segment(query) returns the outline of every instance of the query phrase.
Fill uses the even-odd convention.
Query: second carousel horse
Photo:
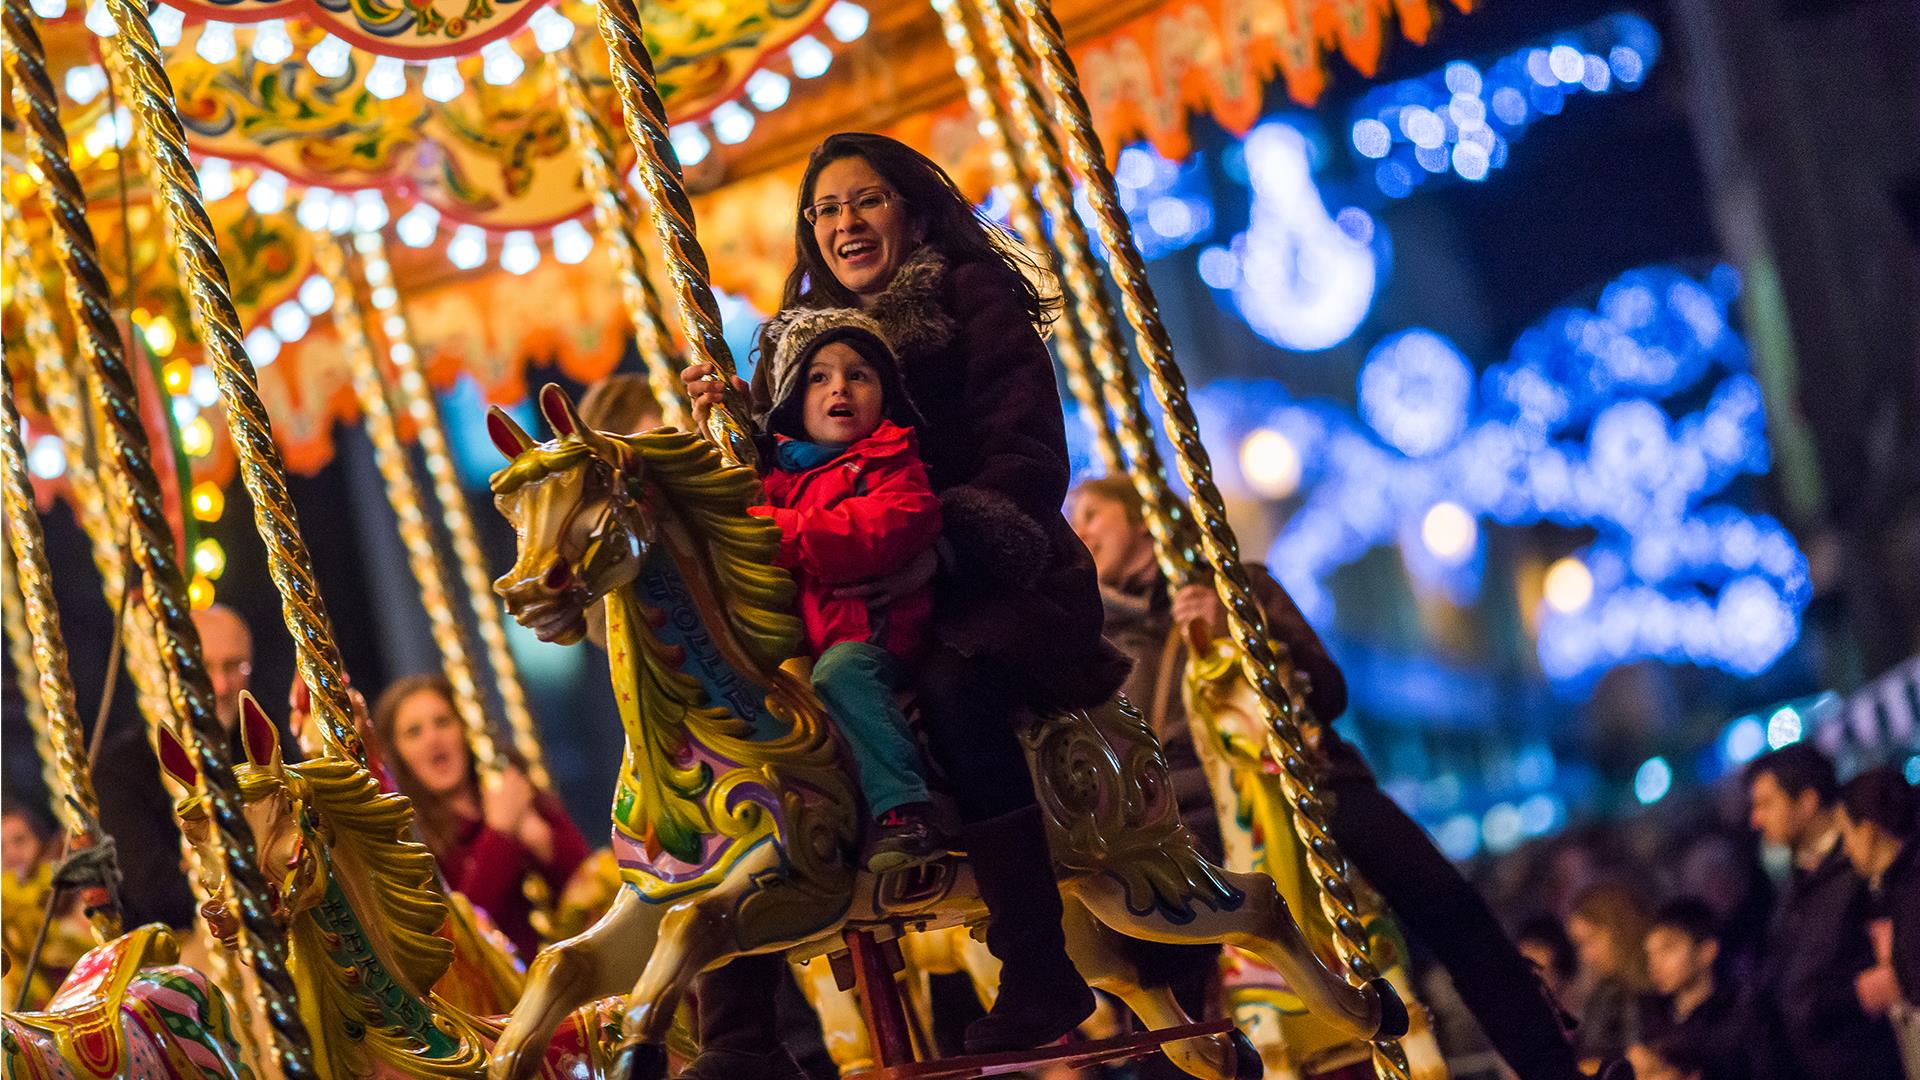
[[[586,609],[604,600],[611,674],[628,742],[611,815],[625,885],[608,914],[579,936],[543,950],[530,969],[528,989],[495,1049],[489,1075],[499,1080],[533,1075],[550,1032],[584,1002],[624,993],[623,1064],[639,1080],[662,1076],[672,1013],[696,974],[736,956],[782,949],[801,957],[836,950],[843,927],[935,929],[984,917],[964,861],[942,862],[915,873],[871,876],[856,867],[859,801],[829,719],[806,679],[790,576],[773,565],[779,527],[746,511],[761,495],[754,472],[724,465],[713,446],[674,430],[619,437],[585,429],[563,391],[548,385],[539,403],[557,438],[538,445],[499,409],[489,415],[490,433],[511,462],[491,479],[497,503],[519,535],[518,561],[495,585],[514,617],[544,639],[572,643],[584,635]],[[1091,984],[1115,991],[1152,1027],[1187,1022],[1167,989],[1144,989],[1122,938],[1239,944],[1281,971],[1311,1009],[1354,1038],[1400,1033],[1406,1013],[1386,982],[1355,989],[1324,968],[1268,877],[1222,871],[1204,861],[1179,823],[1158,744],[1137,713],[1117,702],[1097,710],[1043,714],[1024,736],[1061,883],[1070,953]],[[1239,1049],[1224,1037],[1169,1044],[1170,1057],[1194,1074],[1221,1079],[1235,1074]]]
[[[1311,871],[1292,826],[1290,809],[1266,741],[1261,704],[1241,668],[1238,647],[1230,638],[1213,638],[1197,622],[1186,629],[1188,662],[1183,683],[1183,699],[1194,745],[1214,795],[1227,867],[1267,873],[1292,904],[1309,939],[1330,950],[1334,930],[1314,900]],[[1368,1060],[1368,1045],[1311,1012],[1283,975],[1242,950],[1228,949],[1223,957],[1224,990],[1236,1024],[1252,1039],[1266,1066],[1266,1080],[1296,1080]],[[1402,1041],[1414,1080],[1445,1080],[1449,1074],[1424,1009],[1414,1002],[1402,935],[1378,896],[1357,878],[1354,882],[1373,961],[1410,1006],[1410,1032]],[[1307,715],[1297,679],[1287,681],[1298,715]]]
[[[247,761],[235,768],[247,820],[270,876],[270,903],[288,930],[291,973],[319,1075],[335,1080],[478,1076],[504,1020],[477,1016],[437,992],[469,931],[449,932],[450,903],[439,887],[432,857],[412,836],[412,806],[404,796],[382,792],[367,768],[349,759],[324,756],[293,764],[283,763],[273,725],[250,695],[242,695],[242,732]],[[536,1074],[549,1080],[581,1080],[608,1076],[620,1002],[584,1002],[562,1019],[534,1059]],[[189,840],[202,850],[205,867],[221,867],[216,837],[199,796],[183,799],[175,811]],[[197,778],[190,757],[171,733],[162,731],[160,764],[189,791]],[[225,882],[214,879],[203,914],[225,945],[237,945],[237,923],[221,903]]]
[[[234,1018],[226,1000],[204,975],[177,964],[179,948],[168,928],[155,924],[137,928],[82,955],[43,1010],[4,1014],[1,1057],[8,1080],[108,1080],[112,1078],[164,1076],[208,1080],[253,1080],[238,1050]]]

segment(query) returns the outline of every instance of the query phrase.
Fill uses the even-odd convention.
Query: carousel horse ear
[[[187,748],[169,727],[162,725],[159,729],[158,746],[160,763],[164,771],[190,793],[197,789],[198,771]]]
[[[494,406],[489,409],[487,417],[488,433],[495,446],[510,460],[517,458],[521,453],[535,445],[534,440],[501,408]]]
[[[240,698],[243,744],[248,760],[251,764],[277,770],[281,767],[281,753],[276,727],[250,692],[242,690]]]
[[[556,434],[562,437],[579,434],[583,427],[568,396],[558,385],[549,383],[541,390],[539,399],[541,411]]]

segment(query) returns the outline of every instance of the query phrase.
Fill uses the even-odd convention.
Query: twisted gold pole
[[[390,504],[395,514],[412,573],[421,591],[421,600],[476,761],[485,776],[498,772],[502,764],[468,655],[464,635],[449,600],[445,570],[422,505],[418,487],[399,435],[348,266],[349,253],[343,240],[317,231],[311,235],[316,265],[333,289],[333,323],[351,368],[353,383]]]
[[[1008,12],[1000,0],[977,0],[978,15],[995,58],[995,67],[1023,141],[1024,156],[1036,169],[1039,197],[1053,223],[1053,236],[1078,313],[1086,325],[1091,356],[1116,434],[1130,467],[1126,470],[1140,499],[1158,561],[1171,591],[1195,581],[1198,558],[1183,511],[1165,479],[1165,467],[1141,402],[1141,395],[1092,256],[1088,233],[1074,206],[1072,186],[1065,155],[1029,79],[1014,38]]]
[[[608,248],[621,282],[623,298],[635,331],[637,348],[647,368],[649,384],[665,424],[691,432],[693,424],[671,346],[671,334],[665,322],[662,301],[651,280],[647,260],[636,235],[637,215],[618,174],[611,134],[592,107],[584,82],[574,64],[554,55],[548,60],[562,100],[569,136],[579,156],[583,185],[592,197],[597,228]],[[568,61],[576,59],[569,50]]]
[[[1006,115],[979,59],[982,51],[976,33],[955,0],[933,0],[933,6],[941,18],[945,37],[955,56],[955,67],[964,84],[968,103],[980,120],[992,146],[991,155],[1001,186],[1010,199],[1012,223],[1031,251],[1045,252],[1047,234],[1033,193],[1035,185],[1022,157],[1015,153]],[[1078,309],[1070,306],[1066,326],[1053,337],[1070,392],[1079,406],[1084,423],[1093,437],[1096,452],[1107,475],[1120,475],[1126,468],[1120,443],[1109,423],[1087,356],[1088,330]]]
[[[354,239],[371,292],[389,291],[373,301],[387,338],[390,359],[397,376],[395,387],[399,404],[413,420],[428,475],[445,520],[459,574],[503,704],[507,723],[533,783],[544,789],[551,786],[538,733],[502,625],[502,613],[494,594],[434,397],[392,280],[383,237],[378,232],[359,232]]]
[[[61,624],[44,555],[44,540],[26,469],[22,426],[14,402],[11,379],[0,373],[0,502],[11,522],[5,530],[23,601],[45,732],[35,731],[37,745],[44,741],[43,762],[53,807],[66,830],[70,852],[96,847],[99,807],[92,781],[85,734],[78,714]],[[105,886],[90,886],[82,891],[95,935],[102,943],[120,934],[120,917]]]
[[[281,1066],[291,1080],[307,1080],[313,1073],[309,1040],[293,997],[284,930],[268,908],[268,893],[228,759],[226,734],[215,714],[211,684],[202,661],[139,413],[134,383],[117,346],[93,238],[84,221],[82,193],[70,167],[52,88],[24,0],[5,0],[12,45],[8,59],[34,165],[43,174],[40,195],[54,219],[81,335],[81,352],[97,376],[95,391],[106,417],[106,446],[128,478],[134,554],[144,573],[143,599],[160,629],[173,698],[187,716],[209,812],[224,851],[248,959],[258,975]],[[304,674],[313,689],[320,718],[349,749],[358,750],[347,708],[344,680],[284,489],[278,457],[239,342],[238,321],[189,159],[163,62],[144,9],[128,0],[109,0],[118,33],[111,41],[126,63],[128,96],[144,137],[149,177],[168,221],[195,321],[225,397],[246,480]]]
[[[9,656],[23,691],[24,712],[32,734],[35,750],[42,767],[42,778],[48,793],[59,792],[63,785],[42,695],[24,691],[28,685],[39,686],[39,676],[33,641],[25,621],[25,600],[19,589],[12,545],[0,545],[0,625],[4,630]]]
[[[111,507],[131,505],[130,485],[115,458],[100,460],[90,420],[89,394],[80,387],[89,373],[71,368],[16,217],[5,221],[5,257],[23,313],[23,327],[35,356],[34,372],[53,425],[67,447],[67,477],[77,518],[88,537],[108,609],[121,612],[127,577],[124,525],[113,520]],[[158,627],[143,604],[125,605],[125,624],[115,628],[125,647],[125,663],[134,683],[136,702],[153,739],[163,727],[176,729],[180,726],[158,644]],[[259,983],[218,943],[203,920],[198,929],[216,983],[232,1003],[259,1001]],[[196,904],[210,900],[198,850],[182,836],[181,846]],[[236,1026],[242,1051],[257,1074],[268,1075],[253,1024]]]
[[[1160,320],[1145,269],[1118,197],[1061,31],[1046,0],[1015,0],[1025,22],[1027,42],[1053,95],[1074,165],[1085,179],[1111,269],[1172,440],[1208,561],[1248,678],[1267,717],[1269,750],[1281,767],[1280,783],[1294,811],[1292,822],[1309,858],[1323,910],[1335,928],[1335,945],[1351,981],[1363,983],[1377,977],[1345,861],[1327,827],[1328,816],[1271,644],[1271,631],[1249,581],[1189,403],[1184,378],[1173,360],[1170,338]],[[1373,1041],[1373,1064],[1381,1076],[1406,1080],[1408,1061],[1396,1038]]]
[[[715,378],[725,387],[725,403],[710,412],[705,432],[731,464],[754,465],[757,456],[746,423],[747,409],[732,386],[735,368],[711,285],[708,261],[698,239],[693,214],[678,160],[670,141],[667,114],[657,89],[652,61],[646,49],[637,0],[604,0],[597,4],[599,30],[610,54],[610,69],[621,103],[627,132],[638,151],[638,172],[651,204],[651,215],[664,252],[692,362],[713,365]]]

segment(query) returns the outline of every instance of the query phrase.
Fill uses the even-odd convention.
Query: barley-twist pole
[[[637,237],[637,213],[618,174],[611,133],[593,109],[582,77],[573,64],[576,56],[570,52],[564,60],[557,53],[549,62],[560,92],[569,135],[580,161],[583,185],[592,197],[596,226],[609,251],[622,286],[623,298],[635,331],[637,349],[647,368],[649,385],[666,425],[691,431],[693,426],[672,349],[662,301],[651,279],[647,259]]]
[[[969,104],[988,136],[1000,185],[1010,198],[1011,222],[1029,248],[1046,259],[1047,234],[1033,193],[1034,181],[1013,145],[1005,112],[990,85],[980,59],[982,49],[956,0],[933,0],[933,6],[942,19],[944,35],[955,56],[955,67],[963,82]],[[1118,475],[1126,469],[1119,441],[1110,425],[1087,358],[1087,330],[1077,311],[1070,311],[1067,324],[1053,337],[1068,386],[1082,414],[1082,419],[1093,438],[1096,451],[1107,475]]]
[[[18,580],[32,653],[32,671],[36,677],[44,731],[35,730],[36,744],[43,744],[43,763],[53,807],[67,832],[70,852],[97,846],[99,807],[92,781],[85,733],[78,714],[61,625],[45,557],[43,536],[26,469],[22,426],[15,407],[11,380],[0,373],[0,482],[0,502],[12,523],[5,529]],[[103,942],[120,934],[120,918],[106,885],[96,884],[81,890],[97,938]]]
[[[543,790],[551,786],[539,735],[507,640],[499,607],[431,387],[393,282],[384,240],[378,232],[359,232],[352,241],[363,260],[364,272],[372,291],[388,290],[373,306],[380,313],[396,378],[394,389],[399,405],[414,422],[427,473],[444,517],[454,558],[516,747],[526,762],[529,779]]]
[[[757,456],[745,420],[748,411],[731,385],[735,372],[734,360],[723,336],[721,316],[711,287],[708,261],[696,233],[694,217],[677,156],[671,144],[667,114],[656,85],[652,60],[646,49],[637,0],[602,0],[597,6],[599,31],[609,51],[611,75],[621,101],[626,129],[638,152],[638,173],[651,205],[651,215],[664,252],[692,361],[711,365],[725,389],[726,402],[710,412],[705,432],[729,462],[752,466]]]
[[[1190,491],[1189,502],[1247,676],[1259,698],[1266,717],[1269,749],[1281,767],[1280,781],[1293,810],[1292,821],[1312,867],[1322,908],[1335,928],[1335,945],[1351,981],[1364,982],[1378,976],[1369,958],[1365,932],[1345,861],[1327,827],[1328,815],[1271,646],[1272,634],[1246,574],[1188,399],[1184,378],[1173,360],[1170,338],[1159,318],[1145,268],[1132,235],[1060,29],[1046,0],[1015,0],[1026,24],[1026,38],[1054,99],[1073,162],[1085,180],[1110,265],[1177,456],[1180,472]],[[1408,1074],[1407,1059],[1397,1039],[1373,1041],[1375,1071],[1403,1080]]]
[[[18,587],[14,556],[10,545],[0,544],[0,628],[4,629],[9,656],[23,690],[30,685],[39,686],[38,666],[34,653],[34,644],[25,619],[25,600]],[[43,781],[49,793],[59,792],[62,782],[46,711],[40,694],[23,691],[24,712],[32,734],[36,754],[41,764]]]
[[[440,559],[409,460],[400,440],[377,359],[367,333],[364,316],[349,269],[349,253],[343,240],[317,231],[311,235],[316,264],[333,289],[333,324],[352,371],[352,380],[386,491],[429,622],[431,631],[479,769],[487,776],[498,771],[502,763],[467,651],[465,638],[449,598],[445,568]]]
[[[1078,312],[1085,323],[1100,387],[1129,466],[1127,473],[1138,493],[1160,566],[1171,590],[1195,581],[1198,557],[1182,507],[1168,484],[1151,425],[1142,407],[1142,397],[1095,264],[1086,228],[1075,208],[1067,158],[1029,79],[1002,0],[977,0],[978,14],[1028,160],[1036,170],[1040,202],[1053,221],[1053,235]]]
[[[70,367],[67,348],[61,342],[16,218],[9,218],[5,232],[5,255],[23,312],[23,329],[36,356],[33,370],[49,415],[67,450],[67,477],[77,518],[87,535],[108,608],[119,612],[127,585],[123,525],[114,520],[110,508],[130,504],[130,486],[115,458],[100,458],[89,418],[91,397],[79,385],[89,373]],[[156,623],[145,605],[125,605],[125,622],[114,630],[123,642],[126,667],[134,683],[136,701],[152,737],[163,727],[178,729],[176,710],[162,663]],[[256,999],[258,986],[202,923],[199,929],[217,986],[235,1004]],[[181,837],[182,858],[193,868],[188,879],[197,903],[210,900],[200,869],[200,851]],[[262,1071],[261,1053],[251,1024],[237,1027],[243,1053],[258,1073]]]

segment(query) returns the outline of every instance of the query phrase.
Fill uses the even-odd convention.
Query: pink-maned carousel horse
[[[290,970],[319,1075],[340,1080],[372,1078],[471,1077],[480,1075],[505,1019],[476,1015],[439,992],[463,951],[474,969],[457,980],[474,994],[493,984],[483,969],[499,962],[452,914],[459,911],[441,891],[431,854],[412,837],[412,806],[404,796],[382,792],[374,776],[360,763],[331,755],[285,764],[271,722],[250,695],[242,694],[244,762],[235,768],[246,818],[270,877],[271,904],[288,929]],[[532,1060],[530,1074],[553,1080],[588,1080],[608,1075],[621,1002],[582,1003],[560,1021]],[[221,867],[216,838],[199,795],[181,800],[175,811],[189,840],[202,850],[206,867]],[[162,732],[160,764],[189,791],[197,778],[191,760],[172,734]],[[236,946],[236,923],[221,903],[226,882],[215,877],[204,913],[224,945]]]
[[[865,875],[854,861],[862,816],[845,756],[807,679],[790,576],[774,566],[778,526],[746,512],[761,496],[753,470],[724,465],[715,449],[692,434],[666,431],[619,437],[585,429],[563,391],[548,385],[538,399],[556,438],[538,445],[497,408],[489,416],[490,434],[511,463],[491,478],[497,504],[519,534],[518,561],[495,585],[513,616],[544,639],[572,643],[584,635],[586,610],[604,600],[611,674],[628,742],[611,813],[624,886],[609,913],[580,935],[543,950],[530,969],[527,991],[495,1047],[489,1076],[504,1080],[534,1075],[553,1031],[586,1002],[624,994],[622,1067],[638,1080],[662,1076],[672,1013],[696,974],[736,956],[781,949],[799,957],[838,950],[843,929],[934,929],[984,918],[965,861],[946,861],[912,874]],[[1071,956],[1091,983],[1119,994],[1152,1028],[1188,1022],[1167,989],[1144,989],[1122,938],[1237,944],[1280,971],[1311,1010],[1356,1039],[1403,1032],[1407,1015],[1388,983],[1354,988],[1322,966],[1269,877],[1219,870],[1199,855],[1177,817],[1159,745],[1137,713],[1117,702],[1099,710],[1046,714],[1023,736],[1049,826]],[[1225,1080],[1243,1066],[1239,1043],[1211,1036],[1167,1045],[1172,1060],[1197,1076]]]
[[[176,964],[180,950],[168,928],[155,924],[137,928],[84,954],[42,1010],[4,1015],[4,1075],[10,1080],[104,1080],[129,1077],[202,1078],[206,1080],[253,1080],[237,1048],[233,1016],[224,997],[203,974]]]

